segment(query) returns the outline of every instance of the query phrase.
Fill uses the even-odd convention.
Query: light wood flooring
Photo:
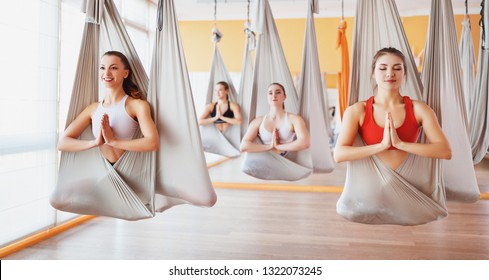
[[[6,257],[5,259],[183,259],[189,260],[204,259],[483,259],[489,260],[489,200],[481,200],[474,204],[448,203],[449,216],[442,220],[419,226],[366,225],[349,222],[336,214],[335,207],[339,194],[333,193],[293,192],[228,189],[216,189],[218,201],[213,208],[201,208],[188,205],[177,206],[151,219],[133,222],[101,217],[96,218],[59,235]],[[238,172],[226,172],[240,167],[240,159],[233,159],[210,169],[211,178],[215,181],[221,181],[255,183],[255,179]],[[345,166],[340,164],[333,174],[319,174],[294,183],[301,185],[343,185]],[[476,167],[477,176],[482,191],[489,191],[489,162],[484,162]]]

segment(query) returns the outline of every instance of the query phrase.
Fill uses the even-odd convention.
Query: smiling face
[[[283,87],[277,84],[271,84],[268,88],[268,92],[267,96],[268,102],[271,105],[276,105],[280,107],[283,107],[283,103],[285,102],[286,96]]]
[[[101,60],[99,71],[99,74],[102,81],[107,88],[112,88],[122,86],[124,79],[128,77],[129,70],[125,69],[124,65],[122,61],[119,57],[112,55],[104,55]]]
[[[215,94],[218,99],[226,100],[228,95],[228,89],[222,84],[216,84],[215,89]]]
[[[373,70],[373,76],[379,88],[390,91],[394,90],[398,90],[401,86],[404,80],[405,76],[405,66],[402,58],[394,54],[387,53],[378,57]]]

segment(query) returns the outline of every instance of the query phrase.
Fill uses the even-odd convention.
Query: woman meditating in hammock
[[[240,146],[241,152],[263,152],[272,151],[286,157],[288,152],[294,151],[298,151],[309,148],[310,142],[310,137],[303,118],[285,111],[284,104],[286,97],[285,89],[280,83],[272,83],[268,88],[268,93],[267,98],[270,105],[270,110],[266,115],[255,118],[250,124]],[[262,144],[253,141],[258,137],[261,139]]]
[[[377,52],[373,59],[372,68],[372,76],[375,80],[377,85],[377,93],[366,101],[361,101],[347,108],[344,114],[342,128],[334,152],[335,161],[339,162],[356,160],[371,156],[376,155],[389,167],[394,170],[401,165],[408,153],[430,158],[451,159],[451,149],[432,109],[424,103],[401,95],[400,88],[406,76],[406,67],[404,55],[398,50],[394,48],[383,48]],[[429,141],[428,144],[416,143],[421,125]],[[366,145],[362,146],[352,146],[358,132]]]
[[[394,48],[385,48],[378,51],[374,56],[371,68],[371,76],[376,81],[376,93],[367,100],[358,102],[347,108],[343,116],[343,123],[334,152],[336,162],[348,161],[344,187],[336,206],[337,213],[350,221],[372,224],[418,225],[441,219],[447,215],[445,189],[441,176],[440,163],[435,158],[451,159],[451,149],[432,109],[422,102],[401,95],[400,88],[406,76],[406,64],[403,53]],[[424,136],[418,136],[421,126]]]
[[[239,105],[235,103],[229,101],[228,92],[229,94],[229,86],[227,82],[221,81],[216,83],[215,90],[217,101],[218,102],[206,104],[204,111],[199,119],[199,125],[203,125],[202,126],[214,124],[219,131],[223,132],[231,125],[240,125],[242,121],[242,118]]]
[[[126,151],[146,152],[159,150],[159,135],[151,116],[149,103],[143,99],[140,90],[132,80],[132,74],[129,63],[125,55],[116,51],[109,51],[104,54],[101,59],[99,74],[102,82],[106,88],[105,96],[102,101],[89,105],[82,112],[66,129],[59,141],[57,148],[61,151],[76,152],[90,149],[95,147],[99,147],[103,155],[113,165],[122,155]],[[95,140],[83,140],[77,139],[89,125],[92,125],[92,130]],[[139,125],[143,138],[132,139]]]

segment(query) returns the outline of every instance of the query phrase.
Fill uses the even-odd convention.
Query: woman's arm
[[[418,120],[419,120],[428,139],[429,143],[427,144],[404,142],[399,138],[395,130],[391,132],[392,145],[398,149],[406,152],[411,153],[425,157],[445,159],[451,159],[451,149],[449,143],[440,126],[433,110],[427,105],[418,101],[413,101],[414,112]],[[392,127],[392,118],[390,118],[391,125]]]
[[[214,107],[214,103],[210,103],[206,105],[204,111],[201,116],[200,116],[198,121],[199,125],[205,126],[206,125],[213,124],[220,116],[221,115],[218,107],[216,109],[216,114],[214,117],[210,118],[211,113]]]
[[[109,119],[106,114],[102,120],[102,133],[106,144],[115,148],[129,151],[142,152],[157,151],[160,145],[159,136],[156,126],[151,116],[149,103],[143,100],[131,100],[127,109],[130,115],[135,115],[138,121],[143,137],[135,139],[119,139],[115,138],[109,124]]]
[[[226,117],[222,115],[221,115],[220,119],[232,125],[240,125],[242,122],[242,116],[241,114],[239,105],[235,103],[230,103],[229,102],[232,113],[233,111],[234,117],[232,118]]]
[[[374,145],[356,146],[352,146],[355,139],[358,133],[359,127],[360,119],[365,113],[365,106],[363,103],[359,102],[347,108],[344,114],[341,129],[334,150],[334,158],[336,162],[350,161],[365,158],[379,153],[386,150],[391,146],[390,125],[386,118],[383,138],[382,142]]]
[[[83,140],[77,139],[83,132],[91,123],[91,115],[93,111],[98,107],[98,103],[93,103],[85,108],[66,129],[60,138],[57,147],[59,151],[73,152],[77,152],[87,150],[91,148],[101,146],[104,142],[101,132],[94,140]]]
[[[296,138],[294,141],[287,143],[277,143],[275,146],[276,149],[280,151],[298,151],[309,148],[310,144],[310,135],[308,131],[304,121],[302,117],[295,115],[289,114],[289,118],[292,124],[294,130],[296,134]]]
[[[259,127],[262,121],[263,116],[258,118],[254,119],[250,124],[244,136],[240,145],[240,151],[243,152],[264,152],[269,151],[273,149],[273,140],[271,144],[272,145],[260,144],[254,143],[254,141],[258,135]]]

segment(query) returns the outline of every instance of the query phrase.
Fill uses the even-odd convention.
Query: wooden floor
[[[398,259],[489,259],[489,200],[482,200],[474,204],[448,203],[449,216],[442,220],[425,225],[404,227],[400,226],[366,225],[349,222],[336,214],[335,207],[339,194],[325,193],[243,190],[235,189],[216,189],[218,201],[213,208],[201,208],[187,205],[177,206],[151,219],[134,222],[99,217],[57,236],[11,255],[4,259],[185,259],[189,260],[214,259]],[[224,176],[224,170],[235,170],[241,160],[235,159],[210,169],[211,178],[215,181],[238,181],[252,183],[256,180],[239,172]],[[305,185],[342,185],[345,167],[340,164],[333,175],[315,175],[294,184]],[[489,191],[489,164],[485,162],[475,167],[481,190]]]

